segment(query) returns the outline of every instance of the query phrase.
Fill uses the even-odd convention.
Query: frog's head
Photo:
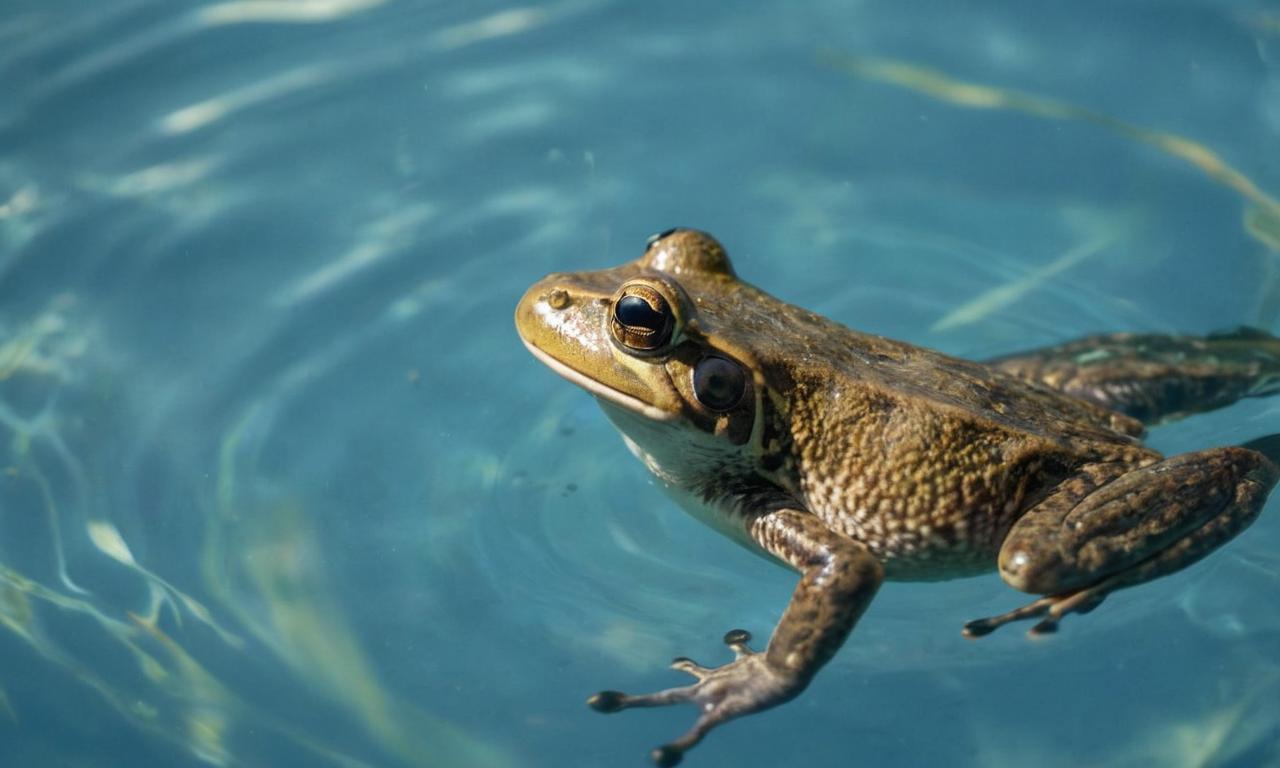
[[[775,464],[778,446],[766,445],[771,409],[767,361],[760,360],[761,303],[777,302],[737,278],[724,248],[705,232],[675,228],[651,238],[641,258],[618,267],[601,271],[551,274],[528,289],[516,310],[516,325],[525,344],[535,356],[558,373],[592,393],[647,466],[669,483],[686,487],[704,485],[712,470],[742,479],[743,471],[754,473]]]

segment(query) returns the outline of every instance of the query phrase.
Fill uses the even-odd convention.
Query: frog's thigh
[[[1000,574],[1009,585],[1030,593],[1053,595],[1076,591],[1107,579],[1105,592],[1153,579],[1191,564],[1238,534],[1256,518],[1280,472],[1263,454],[1245,448],[1225,447],[1178,455],[1099,484],[1107,475],[1107,467],[1094,467],[1030,510],[1013,526],[1003,544],[999,559]]]

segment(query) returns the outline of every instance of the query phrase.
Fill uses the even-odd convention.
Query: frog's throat
[[[539,360],[564,378],[584,389],[595,396],[652,420],[662,422],[674,420],[677,414],[668,412],[646,403],[639,399],[606,386],[554,358],[526,340],[521,339],[527,349]]]

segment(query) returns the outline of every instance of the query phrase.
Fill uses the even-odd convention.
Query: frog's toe
[[[997,616],[983,618],[971,621],[965,624],[961,632],[965,637],[974,638],[984,636],[1006,624],[1016,621],[1040,617],[1047,613],[1054,599],[1053,597],[1043,597],[1029,604]]]
[[[609,690],[601,691],[591,696],[587,701],[588,706],[600,713],[611,714],[625,709],[661,706],[692,700],[696,685],[667,689],[653,693],[638,695],[629,695],[619,691]]]
[[[590,707],[604,713],[610,713],[629,708],[659,706],[686,701],[698,703],[703,712],[691,729],[679,738],[652,750],[651,757],[654,764],[663,768],[677,765],[682,761],[684,753],[696,745],[716,725],[738,714],[718,706],[704,695],[698,695],[702,682],[690,686],[665,690],[650,694],[632,696],[616,691],[603,691],[592,696],[588,701]],[[698,667],[700,681],[706,681],[706,674],[713,674],[717,671]]]
[[[660,768],[669,768],[677,765],[682,761],[684,750],[672,744],[668,744],[654,749],[651,753],[651,760]]]
[[[605,690],[592,695],[587,702],[590,707],[601,713],[613,713],[625,708],[627,696],[622,692],[610,690]]]
[[[961,631],[965,637],[974,638],[983,636],[1006,624],[1021,620],[1042,619],[1027,632],[1032,638],[1055,633],[1062,618],[1071,613],[1086,614],[1101,604],[1113,587],[1109,579],[1095,586],[1068,593],[1042,597],[1026,605],[998,616],[979,619],[966,623]]]
[[[687,657],[676,657],[669,666],[673,669],[685,672],[700,680],[708,676],[713,670],[702,666]]]
[[[756,653],[748,645],[752,638],[751,634],[747,631],[742,629],[734,629],[725,634],[724,639],[724,643],[734,651],[736,660]]]
[[[1028,631],[1028,635],[1034,638],[1056,633],[1059,626],[1059,620],[1050,617],[1042,620],[1031,627]]]
[[[782,703],[792,698],[802,690],[806,681],[791,671],[777,668],[769,664],[765,654],[757,654],[747,645],[751,635],[743,630],[732,630],[723,639],[736,655],[735,661],[716,668],[704,667],[685,657],[677,657],[670,666],[697,678],[693,684],[641,695],[631,695],[616,691],[601,691],[588,699],[588,705],[599,712],[610,713],[632,708],[661,706],[685,702],[694,703],[700,714],[691,728],[679,738],[653,750],[651,757],[657,766],[673,766],[713,728],[732,719]]]

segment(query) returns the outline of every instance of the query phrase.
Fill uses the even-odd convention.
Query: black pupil
[[[665,326],[666,318],[662,312],[654,310],[646,300],[637,296],[623,296],[618,302],[614,312],[618,321],[624,325],[635,328],[641,328],[655,332],[659,331]]]
[[[703,405],[714,410],[728,410],[738,404],[744,393],[746,385],[745,373],[739,365],[722,357],[710,356],[700,361],[696,366],[693,373],[693,382],[694,394]]]

